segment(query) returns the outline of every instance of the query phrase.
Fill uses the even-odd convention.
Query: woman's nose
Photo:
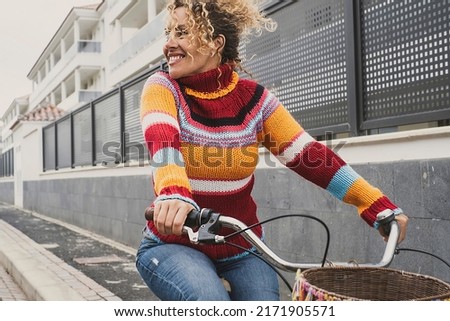
[[[166,42],[164,46],[164,47],[169,48],[176,48],[178,45],[177,41],[175,40],[173,36],[169,35],[167,38]]]

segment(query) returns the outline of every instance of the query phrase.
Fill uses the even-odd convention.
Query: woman
[[[378,213],[386,209],[396,210],[401,232],[401,241],[405,235],[407,219],[400,209],[377,189],[371,186],[348,166],[341,158],[308,135],[281,104],[274,95],[254,81],[241,79],[234,70],[240,66],[238,48],[240,40],[251,32],[272,31],[277,25],[259,12],[257,1],[245,0],[202,1],[198,0],[173,0],[168,3],[169,19],[166,30],[167,41],[163,49],[169,68],[168,73],[159,72],[149,77],[142,92],[141,109],[141,121],[146,142],[154,164],[153,181],[156,198],[154,202],[154,220],[146,225],[143,240],[137,254],[137,268],[150,289],[162,300],[279,300],[277,276],[265,263],[244,251],[225,245],[192,245],[181,230],[187,215],[192,209],[210,208],[223,214],[237,218],[248,225],[258,222],[255,203],[251,196],[259,145],[263,144],[284,164],[303,177],[324,188],[340,199],[357,207],[360,216],[372,227]],[[249,244],[241,237],[232,242],[251,250]],[[222,285],[221,278],[225,278],[232,288],[229,293]],[[254,232],[262,237],[262,228],[255,228]]]

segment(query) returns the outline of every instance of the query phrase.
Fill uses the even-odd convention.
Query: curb
[[[22,289],[29,300],[48,301],[121,301],[121,299],[82,273],[65,262],[18,230],[0,219],[0,263],[13,278]]]

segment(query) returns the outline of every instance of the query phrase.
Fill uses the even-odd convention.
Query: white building
[[[65,114],[75,110],[141,73],[153,64],[157,64],[162,58],[163,31],[165,0],[104,0],[95,4],[73,8],[67,15],[29,72],[27,77],[32,83],[32,92],[24,97],[14,98],[11,104],[0,118],[0,182],[14,182],[15,205],[22,206],[23,194],[20,190],[23,180],[36,179],[42,171],[43,165],[41,128]],[[31,158],[20,158],[24,146],[41,146],[32,149],[31,154],[38,154],[32,162],[23,163]],[[22,167],[26,167],[26,171],[22,172]]]
[[[121,82],[132,77],[147,68],[150,63],[155,63],[161,59],[162,24],[163,14],[160,14],[166,4],[164,0],[113,0],[100,2],[100,4],[82,7],[76,7],[71,10],[30,71],[28,77],[32,82],[32,92],[29,98],[29,104],[31,110],[44,103],[49,103],[69,112],[98,97]]]
[[[14,134],[11,128],[13,124],[17,122],[22,114],[26,113],[28,109],[28,95],[23,97],[19,97],[14,99],[10,105],[4,113],[3,117],[0,118],[0,177],[9,177],[14,175]]]

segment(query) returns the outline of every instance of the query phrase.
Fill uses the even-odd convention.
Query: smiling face
[[[186,9],[183,7],[178,7],[173,12],[169,26],[166,31],[167,37],[167,41],[163,48],[163,52],[168,62],[169,69],[169,73],[172,78],[176,79],[201,73],[218,67],[220,60],[219,56],[216,53],[218,49],[199,52],[199,44],[189,41],[188,32],[190,31],[186,29],[187,18]],[[220,39],[218,44],[220,47]]]

